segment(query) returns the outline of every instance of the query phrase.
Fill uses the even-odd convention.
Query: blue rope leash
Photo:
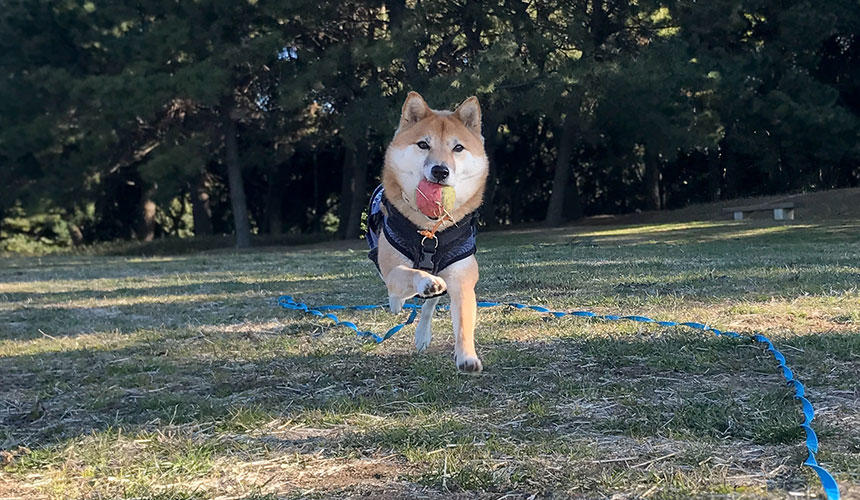
[[[339,320],[335,314],[325,311],[340,310],[362,310],[383,309],[385,306],[375,304],[367,305],[346,306],[340,305],[327,305],[311,308],[305,304],[297,302],[290,295],[284,295],[278,298],[278,302],[280,306],[286,309],[303,311],[312,315],[332,320],[336,326],[345,326],[355,331],[357,336],[372,338],[376,343],[380,343],[394,335],[405,326],[413,323],[421,306],[413,303],[405,303],[402,308],[411,310],[407,320],[389,329],[384,335],[380,335],[368,330],[362,330],[352,322]]]
[[[809,456],[803,463],[813,469],[817,474],[828,500],[839,500],[840,495],[837,483],[831,474],[816,461],[815,453],[819,451],[819,442],[816,434],[811,425],[815,415],[813,405],[805,396],[805,387],[794,375],[793,371],[787,366],[785,357],[766,336],[760,334],[750,335],[743,335],[733,331],[722,331],[702,323],[692,322],[657,321],[648,317],[635,315],[602,315],[587,311],[554,311],[542,306],[529,305],[513,302],[506,303],[485,301],[478,301],[477,306],[483,308],[506,306],[549,314],[557,318],[568,316],[588,318],[610,321],[629,321],[655,324],[665,327],[681,326],[712,333],[718,336],[727,336],[733,338],[748,338],[756,342],[765,344],[779,365],[786,383],[794,388],[794,397],[801,402],[804,420],[799,426],[805,430],[806,438],[805,443]],[[285,309],[302,311],[318,317],[330,319],[336,325],[345,326],[355,331],[358,336],[371,338],[377,343],[383,342],[414,321],[421,306],[414,303],[405,303],[403,308],[411,311],[406,320],[394,326],[381,336],[368,330],[362,330],[352,322],[339,320],[336,315],[327,311],[340,310],[361,310],[384,309],[385,306],[376,304],[348,306],[340,305],[330,305],[311,307],[296,301],[292,296],[283,295],[278,298],[278,304]],[[436,310],[443,311],[448,310],[450,305],[437,305]]]

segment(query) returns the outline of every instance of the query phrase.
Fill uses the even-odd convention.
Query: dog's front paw
[[[482,364],[480,360],[475,356],[464,356],[456,360],[457,368],[461,371],[467,373],[472,373],[476,374],[482,372]]]
[[[415,333],[415,344],[417,352],[423,352],[430,345],[431,341],[431,333],[430,328],[421,328],[420,324]]]
[[[393,295],[389,295],[389,304],[391,313],[396,314],[400,313],[405,302],[405,299]]]
[[[446,291],[447,286],[444,280],[438,276],[428,275],[430,276],[416,278],[415,283],[416,291],[421,297],[425,298],[439,295]]]

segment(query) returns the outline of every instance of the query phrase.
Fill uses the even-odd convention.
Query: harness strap
[[[382,232],[390,244],[402,254],[412,261],[413,268],[422,270],[435,274],[450,265],[475,253],[476,249],[475,243],[476,221],[474,214],[469,214],[456,225],[442,229],[445,222],[454,221],[447,212],[428,230],[417,226],[395,208],[381,191],[374,193],[370,216],[368,220],[369,232]],[[369,257],[378,265],[378,257],[375,239],[372,235],[367,239],[371,247]],[[374,206],[380,211],[383,204],[387,211],[384,218],[380,212],[374,213]]]
[[[447,211],[444,216],[437,222],[431,230],[418,230],[417,232],[423,236],[420,246],[420,254],[415,264],[415,268],[431,272],[435,272],[437,266],[434,263],[434,258],[438,249],[439,241],[435,234],[445,221],[452,220]]]

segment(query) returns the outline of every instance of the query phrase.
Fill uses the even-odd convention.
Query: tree
[[[829,0],[820,6],[794,0],[776,4],[762,0],[669,1],[591,0],[503,0],[496,3],[384,0],[323,3],[298,0],[286,3],[146,0],[132,5],[11,1],[0,14],[0,116],[0,157],[7,189],[0,199],[0,212],[44,224],[26,234],[69,231],[59,242],[137,238],[235,232],[238,246],[249,245],[252,233],[325,233],[353,239],[360,233],[361,217],[405,93],[416,88],[436,107],[448,107],[475,93],[483,106],[485,146],[492,164],[482,214],[487,225],[542,221],[555,225],[588,214],[679,206],[705,199],[860,185],[860,85],[857,76],[859,11],[852,0]]]

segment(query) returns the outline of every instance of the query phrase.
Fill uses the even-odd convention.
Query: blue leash
[[[305,304],[297,302],[290,295],[284,295],[278,298],[279,305],[286,309],[295,310],[300,310],[318,317],[327,318],[335,322],[335,326],[345,326],[355,331],[358,336],[372,338],[376,343],[380,343],[389,338],[399,331],[405,326],[413,323],[421,306],[413,303],[407,303],[403,305],[403,309],[412,309],[407,320],[389,329],[385,334],[381,336],[369,330],[362,330],[352,322],[339,320],[335,314],[323,311],[340,310],[361,310],[384,309],[383,305],[358,305],[354,306],[332,305],[319,306],[311,308]]]
[[[816,434],[811,425],[815,415],[813,405],[805,396],[805,387],[794,375],[792,370],[787,366],[785,357],[766,336],[760,334],[750,335],[743,335],[733,331],[722,331],[702,323],[692,322],[657,321],[644,316],[630,315],[626,316],[610,315],[601,315],[588,311],[554,311],[542,306],[528,305],[513,302],[507,303],[483,301],[478,301],[477,306],[483,308],[506,306],[549,314],[557,318],[571,316],[598,319],[608,321],[617,321],[621,320],[655,324],[665,327],[682,326],[733,338],[747,338],[766,345],[767,349],[778,363],[787,384],[794,386],[795,398],[800,401],[805,419],[800,425],[804,430],[806,435],[805,443],[809,454],[803,465],[807,465],[817,473],[828,500],[839,500],[840,495],[837,483],[831,474],[816,461],[815,454],[819,449],[819,442]],[[368,330],[362,330],[352,322],[339,320],[335,314],[326,311],[339,310],[361,310],[384,309],[385,306],[376,304],[348,306],[340,305],[329,305],[310,307],[295,300],[292,296],[283,295],[278,298],[278,304],[285,309],[302,311],[315,316],[332,320],[335,325],[345,326],[355,331],[358,336],[372,338],[376,343],[380,343],[394,335],[405,326],[413,323],[421,306],[414,303],[407,303],[402,307],[411,311],[405,321],[394,326],[381,336]],[[436,309],[440,311],[448,310],[450,305],[437,305]]]

